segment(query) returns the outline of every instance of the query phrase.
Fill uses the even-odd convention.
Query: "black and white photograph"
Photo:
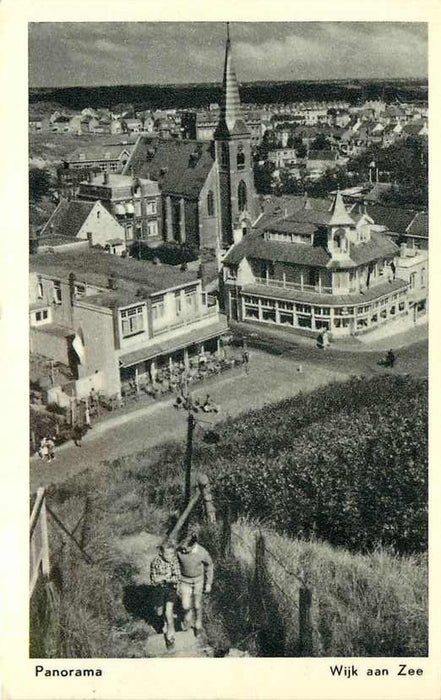
[[[441,9],[434,0],[374,2],[355,8],[342,0],[331,8],[317,0],[302,9],[283,1],[190,7],[172,1],[169,8],[141,2],[6,0],[0,5],[1,129],[5,145],[0,191],[4,220],[0,282],[2,500],[0,504],[0,700],[382,700],[437,700],[441,692],[440,495],[438,412],[441,279],[437,277],[438,237],[432,236],[432,267],[429,263],[429,230],[438,222],[441,138],[434,127],[441,108],[438,80]]]
[[[428,654],[428,86],[427,23],[405,22],[34,22],[29,24],[29,429],[30,475],[29,651],[38,678],[64,676],[59,659],[282,657],[339,657],[328,677],[356,676],[346,657],[418,657],[412,671]],[[372,676],[388,675],[373,662]]]

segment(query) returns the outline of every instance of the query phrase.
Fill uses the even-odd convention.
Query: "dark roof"
[[[254,294],[271,298],[288,299],[298,302],[308,303],[325,306],[331,306],[350,305],[364,303],[380,298],[394,291],[407,287],[408,282],[398,279],[388,282],[370,287],[365,290],[363,294],[340,295],[320,294],[313,292],[300,291],[286,288],[278,288],[272,287],[262,284],[255,284],[245,285],[242,289],[242,293]]]
[[[306,243],[299,243],[265,240],[263,230],[256,230],[247,235],[237,244],[230,249],[224,260],[224,264],[239,264],[244,257],[318,267],[339,268],[347,269],[353,267],[396,254],[399,250],[397,245],[385,236],[372,231],[370,242],[351,244],[350,249],[350,259],[346,261],[333,261],[330,255],[324,246],[312,246]]]
[[[122,153],[126,150],[129,155],[134,148],[134,143],[120,144],[122,143],[114,144],[110,143],[98,146],[86,146],[82,149],[80,149],[69,155],[65,158],[65,162],[79,162],[80,160],[85,162],[97,160],[118,160]],[[80,158],[80,155],[84,155],[84,158]]]
[[[391,207],[379,204],[368,204],[366,208],[368,214],[373,220],[375,224],[385,226],[388,231],[405,234],[407,228],[412,221],[417,212],[413,210],[395,207]]]
[[[429,233],[428,222],[428,212],[418,212],[412,221],[409,225],[406,230],[407,234],[422,237],[428,239]]]
[[[30,271],[46,274],[54,278],[68,280],[69,274],[73,272],[79,281],[88,283],[104,289],[102,292],[83,299],[89,303],[110,308],[126,305],[164,290],[197,281],[197,271],[181,271],[179,267],[164,265],[157,266],[152,263],[118,256],[91,249],[81,250],[39,253],[30,256]],[[111,275],[116,278],[118,286],[116,290],[108,290],[108,282]]]
[[[62,199],[54,212],[40,233],[40,238],[44,238],[46,233],[48,237],[61,236],[69,238],[75,238],[92,210],[97,202],[92,202],[76,200],[68,200]]]
[[[338,159],[338,155],[335,151],[325,150],[310,150],[308,156],[308,160],[315,160],[334,161]]]
[[[131,157],[123,171],[126,175],[130,170],[136,176],[158,181],[160,188],[163,193],[177,194],[192,199],[198,198],[214,163],[214,154],[211,142],[191,140],[175,140],[141,136],[138,141]]]
[[[366,242],[360,243],[356,245],[351,244],[350,249],[350,258],[358,265],[365,264],[369,262],[396,254],[399,249],[395,243],[385,236],[379,233],[371,232],[371,240]]]

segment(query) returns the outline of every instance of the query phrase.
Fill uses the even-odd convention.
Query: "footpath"
[[[56,449],[56,461],[49,463],[43,462],[37,457],[31,457],[30,483],[31,493],[41,486],[63,481],[67,478],[88,468],[106,469],[110,462],[133,453],[154,448],[170,440],[185,440],[187,412],[173,407],[174,397],[153,404],[149,404],[118,416],[112,416],[93,426],[84,439],[81,447],[76,447],[71,440]],[[208,391],[214,402],[221,408],[220,414],[197,414],[200,426],[196,432],[196,439],[201,439],[203,432],[218,422],[237,415],[246,410],[261,408],[267,403],[284,399],[301,392],[307,392],[333,381],[343,381],[349,377],[347,369],[319,367],[304,360],[298,363],[292,357],[278,357],[276,361],[273,355],[253,349],[248,375],[243,368],[239,373],[221,375],[209,385],[196,385],[192,393],[194,398],[204,399]]]

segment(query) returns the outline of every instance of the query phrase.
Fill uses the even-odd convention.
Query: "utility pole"
[[[196,425],[196,421],[191,409],[188,410],[187,433],[187,444],[185,462],[185,507],[189,504],[191,496],[191,475],[192,463],[193,441],[193,433]]]

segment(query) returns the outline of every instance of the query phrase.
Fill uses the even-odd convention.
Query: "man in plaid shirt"
[[[177,598],[177,590],[181,576],[179,562],[177,558],[174,544],[170,542],[166,542],[161,545],[159,554],[151,561],[150,576],[152,584],[157,587],[158,595],[158,615],[164,618],[164,627],[165,639],[167,648],[172,648],[175,642],[174,613],[174,608]]]

